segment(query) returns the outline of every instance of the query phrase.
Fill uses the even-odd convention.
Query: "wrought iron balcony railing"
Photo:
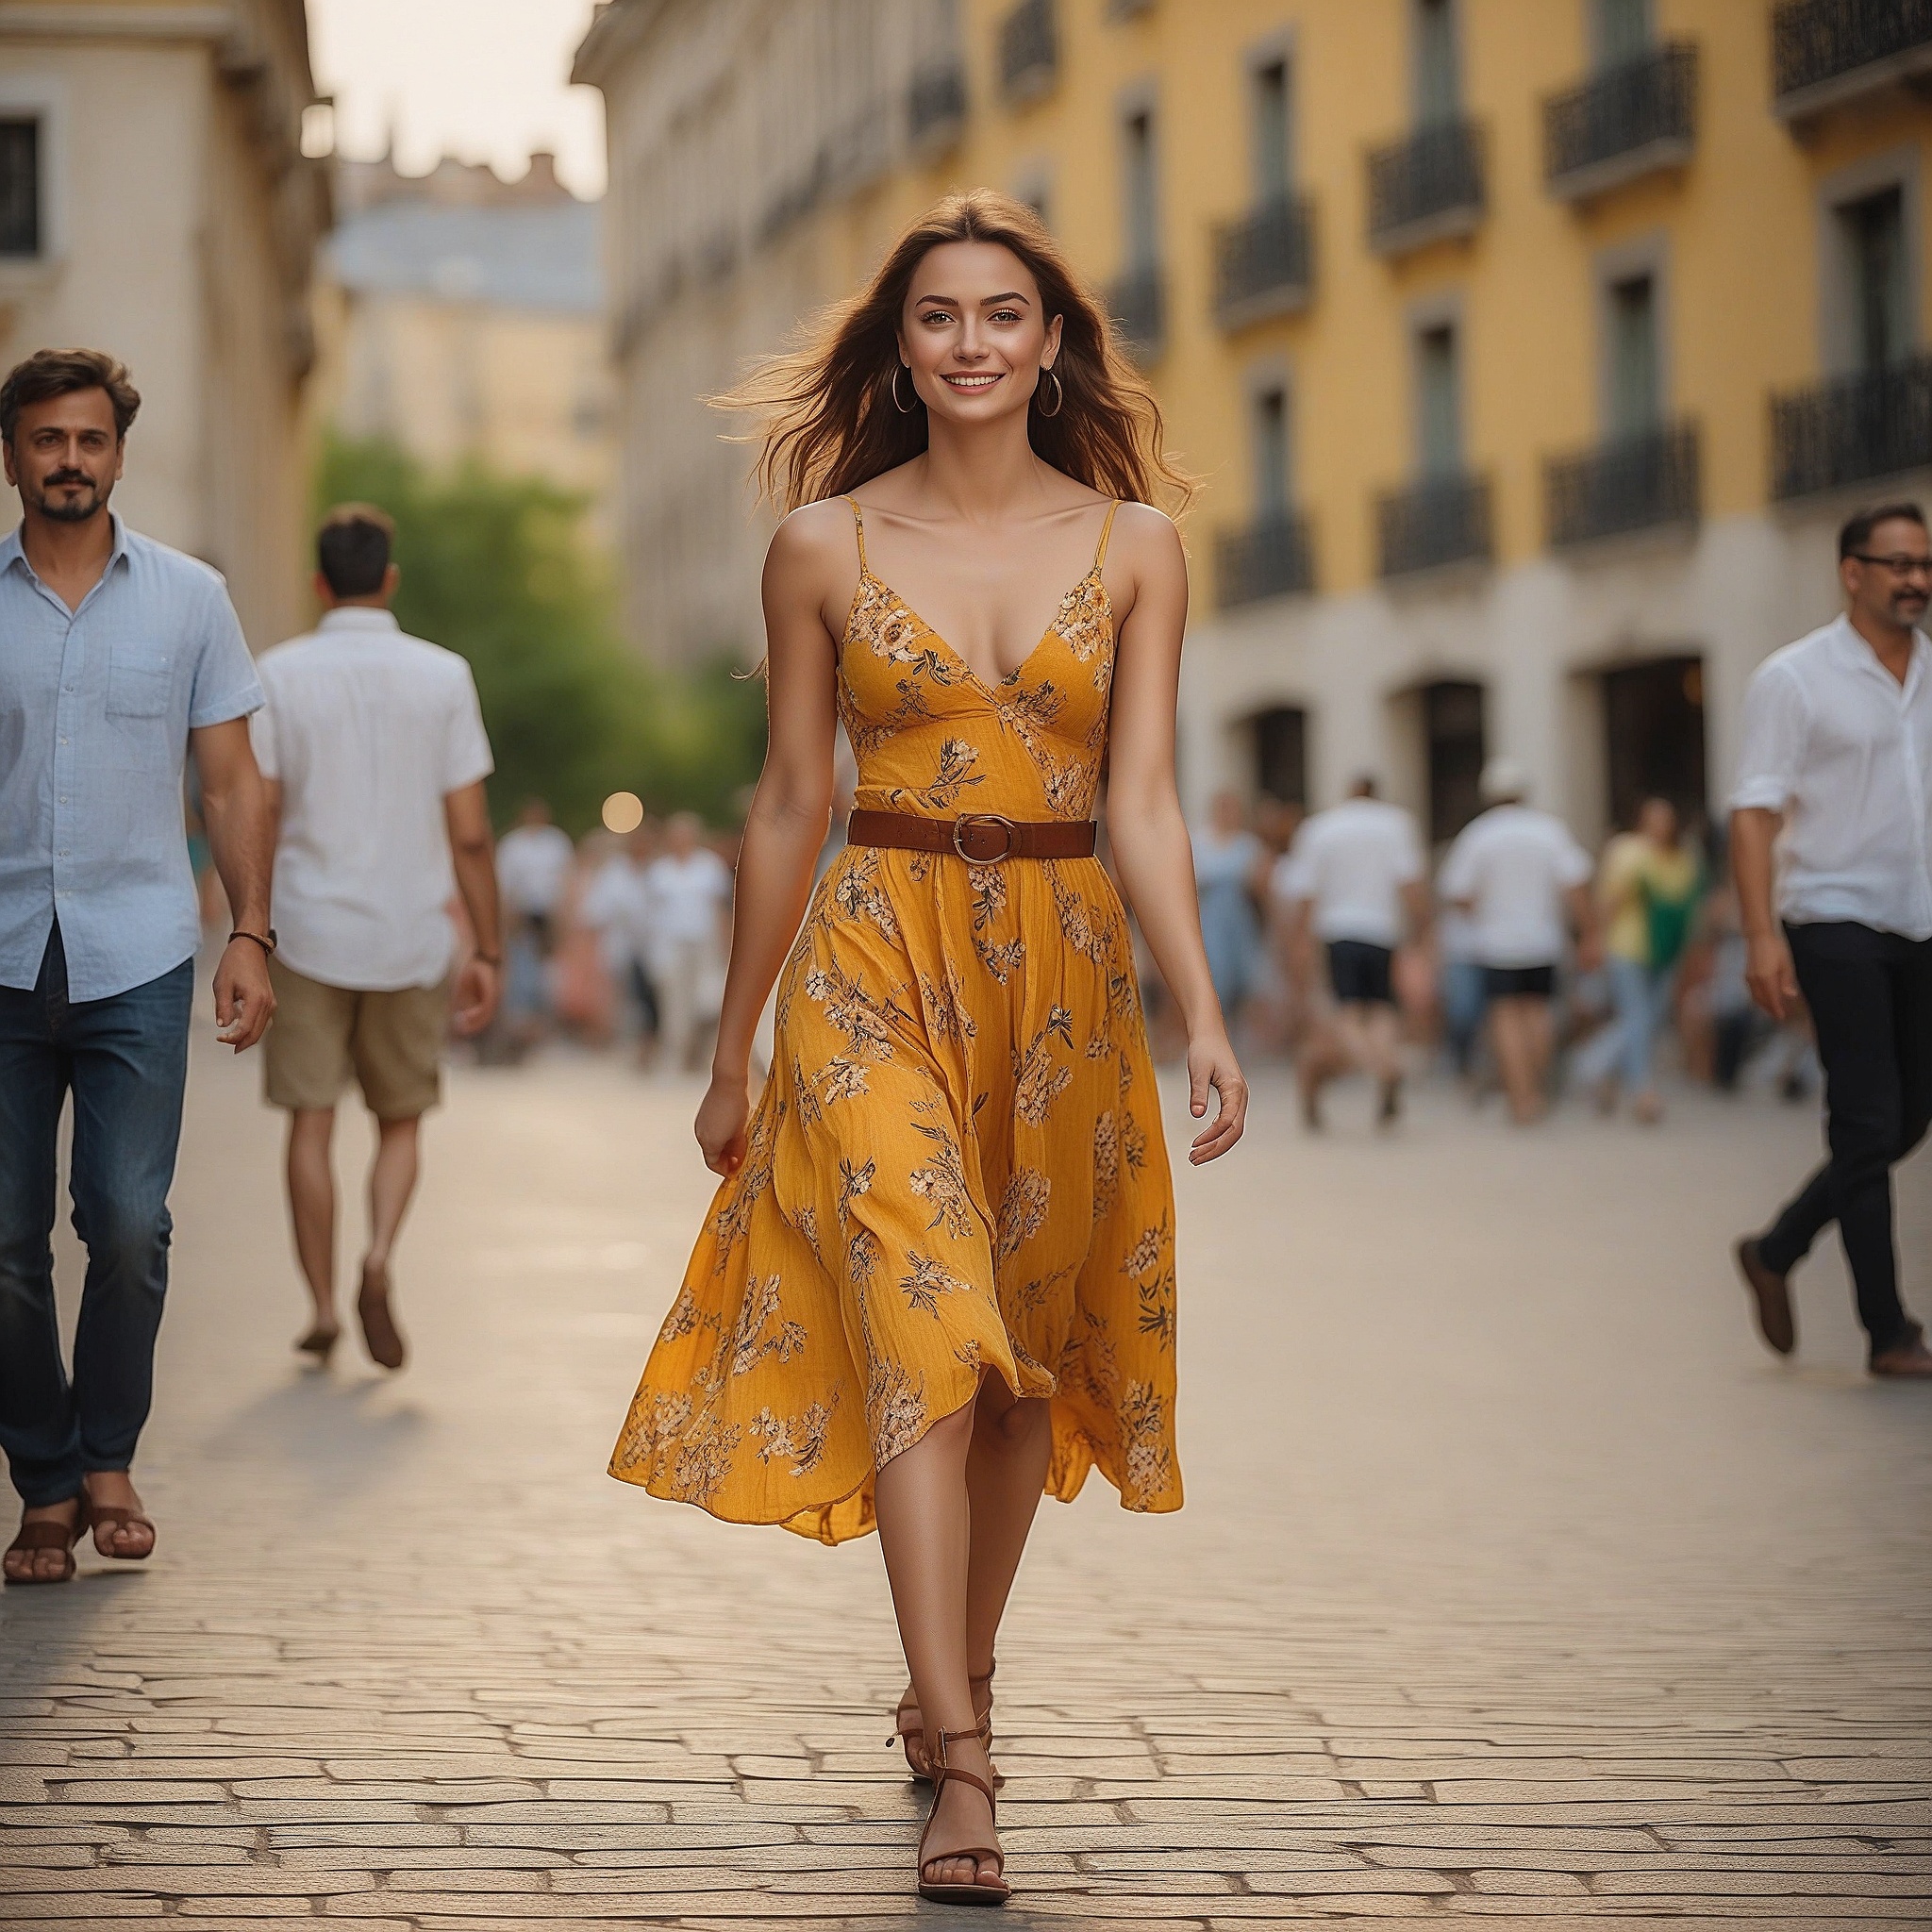
[[[1217,541],[1216,572],[1219,603],[1225,608],[1276,596],[1311,591],[1314,585],[1311,534],[1307,517],[1291,513],[1267,515],[1249,525],[1223,532]]]
[[[1481,222],[1485,207],[1485,173],[1481,131],[1473,122],[1454,121],[1425,127],[1405,141],[1369,154],[1369,242],[1380,253],[1399,253],[1442,238],[1469,233]]]
[[[1131,270],[1115,281],[1107,291],[1108,305],[1124,342],[1137,360],[1145,363],[1158,358],[1164,345],[1165,302],[1164,275],[1158,267],[1148,266]]]
[[[1697,69],[1697,48],[1691,42],[1673,42],[1594,76],[1581,86],[1544,103],[1545,175],[1551,192],[1568,200],[1592,195],[1658,169],[1685,165],[1694,147]]]
[[[957,137],[963,126],[967,100],[964,64],[956,58],[925,65],[914,73],[907,91],[907,110],[909,140],[915,148],[931,150]]]
[[[1491,554],[1491,486],[1487,477],[1459,474],[1424,479],[1406,490],[1383,495],[1377,505],[1380,575],[1393,577],[1468,560],[1486,560]]]
[[[1313,223],[1311,203],[1306,196],[1287,196],[1260,205],[1243,218],[1216,227],[1213,238],[1216,276],[1216,312],[1224,327],[1237,327],[1264,317],[1300,309],[1311,299],[1313,275]]]
[[[1781,501],[1916,469],[1932,469],[1932,356],[1923,356],[1898,365],[1772,398],[1773,495]]]
[[[1055,0],[1023,0],[1003,18],[999,30],[999,55],[1002,90],[1009,100],[1017,103],[1032,99],[1048,91],[1057,77],[1058,59],[1058,37]]]
[[[1590,450],[1550,459],[1545,466],[1546,518],[1550,543],[1558,547],[1580,544],[1614,535],[1668,525],[1695,523],[1700,509],[1700,448],[1695,425],[1680,423],[1635,436],[1615,439]]]
[[[1789,0],[1776,10],[1773,21],[1774,111],[1787,120],[1798,120],[1881,87],[1932,72],[1932,0]]]

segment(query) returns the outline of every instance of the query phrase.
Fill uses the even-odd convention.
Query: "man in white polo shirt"
[[[266,1097],[291,1113],[287,1169],[297,1256],[314,1301],[314,1323],[296,1346],[325,1363],[335,1345],[335,1194],[330,1152],[336,1103],[353,1076],[379,1125],[370,1186],[372,1225],[357,1307],[369,1355],[384,1368],[400,1368],[406,1350],[391,1307],[391,1254],[417,1178],[419,1117],[440,1099],[440,1055],[450,1014],[454,931],[445,908],[459,891],[476,942],[454,981],[455,1025],[466,1034],[487,1025],[498,999],[501,953],[493,844],[483,786],[492,763],[471,671],[460,656],[402,633],[388,607],[399,583],[390,518],[371,506],[344,505],[330,513],[319,532],[317,592],[326,608],[317,630],[265,652],[258,666],[268,702],[253,720],[257,755],[280,819],[275,874],[280,951],[273,963],[278,1017],[267,1047]]]
[[[1324,943],[1337,1008],[1335,1042],[1313,1039],[1302,1054],[1297,1069],[1305,1123],[1313,1129],[1321,1126],[1320,1095],[1326,1081],[1354,1066],[1371,1071],[1379,1085],[1378,1124],[1391,1124],[1400,1113],[1399,1026],[1392,980],[1392,960],[1407,921],[1418,933],[1426,927],[1428,908],[1422,852],[1413,817],[1400,808],[1379,799],[1374,775],[1357,776],[1346,800],[1307,819],[1274,872],[1275,896],[1294,906],[1296,941],[1309,924]]]
[[[1890,1169],[1916,1148],[1932,1120],[1932,642],[1919,626],[1932,593],[1932,545],[1919,507],[1898,503],[1855,516],[1840,530],[1839,570],[1847,613],[1773,655],[1756,673],[1746,695],[1739,774],[1732,799],[1732,865],[1747,946],[1747,982],[1759,1007],[1781,1021],[1802,994],[1810,1012],[1826,1077],[1828,1158],[1764,1234],[1740,1241],[1737,1254],[1765,1341],[1780,1355],[1796,1345],[1788,1275],[1831,1221],[1837,1220],[1876,1376],[1932,1378],[1932,1354],[1899,1296]]]
[[[1441,896],[1472,916],[1484,979],[1494,1052],[1512,1116],[1520,1124],[1539,1120],[1545,1108],[1545,1085],[1554,1051],[1552,1002],[1566,942],[1566,912],[1577,934],[1576,960],[1586,970],[1595,963],[1599,949],[1594,901],[1588,890],[1592,862],[1559,819],[1527,806],[1527,777],[1512,759],[1491,758],[1479,782],[1488,808],[1462,830],[1444,861],[1439,882]]]

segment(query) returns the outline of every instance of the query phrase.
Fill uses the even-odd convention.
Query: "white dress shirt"
[[[263,775],[282,784],[282,808],[272,905],[284,961],[300,974],[333,986],[373,991],[438,984],[449,970],[455,936],[445,909],[455,889],[443,804],[446,795],[488,776],[493,766],[469,664],[453,652],[405,635],[388,610],[350,606],[325,613],[317,631],[264,652],[258,668],[269,702],[250,722]]]
[[[498,842],[496,859],[499,884],[505,904],[513,912],[525,917],[553,915],[562,903],[575,857],[575,846],[568,833],[553,824],[513,826]]]
[[[1785,814],[1778,864],[1780,914],[1790,923],[1853,922],[1918,941],[1932,938],[1932,639],[1917,631],[1904,686],[1886,670],[1870,646],[1843,616],[1772,655],[1755,673],[1744,698],[1741,755],[1731,808],[1757,808]]]
[[[1414,820],[1408,812],[1391,804],[1366,796],[1352,798],[1310,817],[1301,826],[1288,854],[1277,862],[1273,882],[1277,895],[1291,901],[1312,900],[1314,931],[1324,941],[1354,941],[1391,949],[1400,942],[1403,924],[1401,889],[1424,877],[1424,862]]]
[[[1485,965],[1505,970],[1558,964],[1566,948],[1563,894],[1591,877],[1592,861],[1559,819],[1519,804],[1504,804],[1483,812],[1459,834],[1443,862],[1438,889],[1445,900],[1472,902],[1475,957]]]

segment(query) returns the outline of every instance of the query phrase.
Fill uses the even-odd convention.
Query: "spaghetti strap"
[[[856,497],[847,495],[844,499],[851,508],[854,517],[858,560],[862,576],[869,577],[870,574],[867,559],[862,514],[860,507]]]
[[[1121,501],[1117,499],[1110,502],[1100,536],[1091,575],[1099,575],[1104,566],[1113,522]],[[861,539],[861,561],[863,555]]]

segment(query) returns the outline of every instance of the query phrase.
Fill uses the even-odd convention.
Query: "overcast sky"
[[[337,96],[337,147],[352,158],[376,158],[393,127],[399,165],[405,173],[425,173],[445,152],[491,163],[507,177],[520,175],[533,148],[555,149],[564,179],[579,195],[601,193],[605,178],[601,94],[567,84],[571,59],[593,12],[593,0],[308,0],[311,55],[318,87]]]

